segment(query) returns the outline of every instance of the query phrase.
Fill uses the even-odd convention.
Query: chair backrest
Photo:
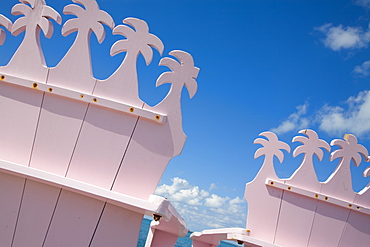
[[[256,151],[255,157],[265,155],[263,166],[253,181],[247,184],[246,188],[245,197],[248,203],[248,210],[247,227],[250,231],[250,236],[280,246],[367,246],[370,239],[370,194],[368,185],[357,194],[352,189],[352,185],[350,165],[351,161],[357,166],[360,164],[361,160],[368,161],[368,152],[365,147],[357,143],[357,138],[353,135],[345,135],[344,140],[337,139],[330,142],[332,146],[336,145],[340,147],[329,154],[331,160],[339,158],[339,163],[336,170],[326,181],[321,183],[317,179],[313,164],[313,155],[317,156],[320,161],[323,157],[323,150],[330,152],[330,145],[319,138],[314,130],[302,130],[300,135],[292,140],[302,143],[293,151],[293,157],[304,153],[304,158],[301,165],[288,180],[279,179],[275,173],[273,161],[276,155],[281,163],[284,158],[283,150],[290,151],[289,145],[278,140],[277,136],[271,132],[264,132],[260,135],[267,138],[257,138],[255,143],[264,145]],[[364,176],[369,176],[367,168],[364,172]]]
[[[139,54],[143,55],[148,64],[152,58],[152,47],[162,54],[164,47],[160,39],[149,32],[146,22],[135,18],[125,18],[123,24],[115,26],[112,18],[107,12],[100,10],[96,0],[73,1],[81,5],[71,4],[64,8],[64,13],[77,16],[65,22],[62,29],[63,35],[78,32],[75,41],[58,65],[52,69],[46,66],[40,39],[42,34],[49,38],[53,36],[53,21],[62,24],[62,16],[42,0],[29,0],[15,5],[11,12],[16,15],[25,15],[13,22],[0,14],[0,24],[15,35],[25,32],[22,42],[7,65],[0,68],[0,160],[13,165],[20,171],[22,167],[28,168],[23,175],[11,173],[3,165],[1,169],[0,190],[0,238],[6,246],[28,242],[30,247],[44,244],[52,246],[86,246],[90,243],[96,246],[112,246],[126,237],[132,239],[127,241],[125,246],[135,246],[143,212],[134,212],[103,201],[64,190],[61,186],[57,187],[35,181],[30,174],[35,170],[69,179],[147,201],[154,191],[170,159],[181,153],[186,137],[183,132],[180,100],[182,87],[186,84],[192,97],[197,90],[196,79],[199,69],[195,67],[191,55],[182,51],[173,51],[169,54],[176,58],[163,58],[160,63],[174,70],[163,73],[157,80],[157,85],[171,82],[171,89],[165,98],[153,108],[139,98],[136,60]],[[99,42],[103,42],[106,33],[103,24],[113,29],[113,33],[125,36],[126,40],[117,42],[112,46],[111,55],[126,51],[124,62],[107,80],[99,80],[93,77],[90,50],[90,34],[94,32]],[[0,30],[0,45],[5,39],[5,30]],[[128,231],[121,234],[123,227]]]

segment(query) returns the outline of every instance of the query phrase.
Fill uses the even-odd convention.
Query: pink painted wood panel
[[[73,155],[67,175],[68,177],[108,189],[111,189],[112,185],[117,173],[134,129],[138,117],[113,110],[108,110],[100,106],[90,105]],[[137,181],[134,183],[137,185]]]
[[[150,247],[172,247],[175,245],[178,238],[179,237],[173,234],[170,234],[166,232],[159,230],[154,230],[153,238],[151,243]]]
[[[44,246],[47,247],[82,246],[88,246],[93,236],[97,224],[105,203],[94,199],[85,197],[69,191],[62,190],[59,200],[48,231]]]
[[[98,225],[91,244],[90,247],[113,246],[136,247],[138,241],[143,214],[133,212],[107,203],[104,209],[104,211]]]
[[[5,83],[0,80],[0,109],[1,115],[0,128],[7,131],[0,131],[0,143],[2,148],[0,150],[0,159],[1,159],[27,166],[29,162],[37,124],[40,110],[39,108],[42,101],[43,93],[36,90],[23,88]]]
[[[352,188],[352,181],[350,169],[351,159],[357,167],[361,161],[360,153],[367,159],[368,154],[366,149],[362,145],[358,144],[355,136],[351,135],[345,135],[345,140],[341,140],[337,139],[332,141],[330,145],[337,145],[341,148],[331,153],[331,161],[337,158],[341,158],[337,168],[334,172],[322,186],[321,193],[352,203],[354,201],[356,194]],[[351,210],[350,209],[337,207],[325,202],[320,202],[317,207],[316,214],[312,229],[312,233],[309,242],[309,246],[316,246],[319,244],[323,244],[326,246],[337,246],[339,243]]]
[[[261,169],[253,181],[246,185],[245,198],[248,203],[248,215],[246,228],[251,230],[250,236],[270,243],[274,243],[276,230],[279,216],[279,212],[282,201],[283,190],[270,186],[265,185],[266,178],[270,178],[274,180],[281,180],[276,176],[272,157],[277,156],[281,163],[283,161],[284,155],[280,149],[284,149],[290,152],[290,147],[285,143],[279,141],[274,133],[270,132],[264,132],[259,135],[265,137],[268,139],[260,138],[256,139],[254,143],[263,145],[263,147],[258,149],[255,154],[255,158],[264,155],[265,157],[264,162]]]
[[[288,191],[285,191],[283,195],[276,235],[274,244],[284,246],[306,246],[308,243],[315,214],[316,209],[318,204],[318,200],[295,194]],[[298,132],[307,136],[297,136],[293,138],[293,141],[297,141],[303,143],[294,150],[293,156],[296,156],[300,154],[304,155],[301,165],[290,178],[285,181],[286,184],[314,192],[319,193],[321,189],[321,183],[318,182],[313,164],[313,155],[316,155],[321,161],[323,157],[323,152],[320,148],[330,151],[330,145],[324,141],[319,139],[316,133],[312,130],[304,130],[302,131]]]
[[[12,246],[15,247],[17,246],[22,247],[26,242],[28,246],[42,246],[44,240],[46,235],[53,212],[61,189],[44,184],[43,184],[27,179],[26,182],[22,203],[17,222],[17,225]]]
[[[25,179],[11,175],[0,172],[0,213],[0,247],[6,247],[11,246],[16,224],[18,214],[21,202]]]
[[[51,95],[46,93],[41,111],[40,119],[31,160],[30,165],[32,167],[64,176],[67,172],[77,139],[87,107],[87,103],[75,101],[56,95]]]
[[[339,246],[366,246],[370,241],[370,216],[364,214],[358,211],[363,207],[370,208],[370,197],[369,184],[361,192],[355,196],[354,203],[356,205],[359,205],[360,209],[357,208],[357,206],[352,209],[351,211],[343,232],[341,238]]]

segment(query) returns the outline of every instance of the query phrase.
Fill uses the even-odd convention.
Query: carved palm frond
[[[129,18],[123,19],[123,23],[127,24],[133,27],[136,30],[134,30],[129,27],[124,25],[120,25],[114,28],[113,34],[118,34],[123,36],[127,38],[126,40],[122,40],[118,41],[112,46],[111,51],[112,56],[122,52],[126,52],[132,50],[136,50],[137,53],[141,53],[145,60],[147,65],[151,63],[153,55],[153,50],[150,48],[155,48],[161,55],[164,49],[164,46],[162,42],[158,37],[154,35],[149,33],[149,28],[146,22],[142,20],[135,18]]]
[[[7,30],[11,30],[12,24],[12,22],[6,17],[0,14],[0,26],[2,26],[6,28]],[[1,46],[4,42],[6,37],[6,34],[3,29],[0,28],[0,44]]]
[[[73,0],[73,2],[83,5],[85,9],[78,5],[74,4],[67,5],[62,12],[67,15],[75,15],[77,18],[70,19],[63,25],[62,30],[62,35],[66,36],[74,32],[79,31],[82,29],[86,29],[90,30],[95,33],[99,43],[102,43],[105,38],[106,33],[103,24],[109,26],[112,30],[114,26],[114,22],[111,16],[106,12],[100,9],[96,1],[94,0]],[[87,22],[90,25],[86,25]]]
[[[370,176],[370,167],[367,167],[363,173],[363,176],[366,177]]]
[[[303,130],[299,131],[299,133],[304,134],[308,137],[302,136],[296,136],[293,138],[293,142],[300,142],[304,145],[299,146],[295,149],[293,153],[293,157],[295,157],[300,154],[302,153],[306,153],[315,154],[320,161],[322,160],[324,154],[321,148],[323,148],[329,152],[330,152],[330,145],[325,141],[321,139],[319,139],[317,134],[314,130],[306,129],[308,130]]]
[[[262,138],[257,138],[254,142],[254,144],[260,144],[264,146],[260,148],[255,152],[254,159],[255,157],[255,159],[263,155],[268,156],[266,155],[276,156],[279,160],[281,164],[284,158],[284,153],[280,150],[285,150],[290,153],[290,146],[286,143],[278,140],[278,138],[276,134],[272,132],[263,132],[258,136],[263,136],[267,138],[267,140]]]
[[[16,36],[26,30],[28,25],[33,25],[35,24],[40,27],[44,34],[47,38],[51,38],[54,29],[53,25],[50,20],[51,19],[55,21],[60,25],[62,20],[58,12],[49,6],[47,6],[44,0],[20,0],[21,4],[16,4],[12,9],[12,15],[25,15],[15,21],[12,27],[12,34]],[[30,20],[36,20],[36,23],[35,23]],[[31,5],[29,6],[25,4]]]
[[[361,154],[366,161],[368,158],[368,151],[363,145],[359,144],[358,143],[357,139],[354,135],[350,134],[346,134],[344,137],[345,140],[338,139],[332,140],[331,144],[332,146],[336,145],[340,147],[340,149],[336,150],[331,153],[330,160],[332,161],[337,158],[345,158],[352,159],[355,165],[355,166],[359,166],[361,162]]]
[[[179,62],[171,58],[162,58],[159,64],[165,66],[169,67],[172,71],[163,73],[161,75],[157,80],[156,85],[157,86],[161,85],[165,83],[174,83],[181,84],[186,86],[188,90],[190,98],[194,96],[197,90],[197,83],[195,79],[197,78],[200,69],[194,66],[194,62],[192,56],[188,53],[180,50],[176,50],[169,53],[169,54],[177,58]]]

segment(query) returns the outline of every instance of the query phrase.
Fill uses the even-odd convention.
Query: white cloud
[[[198,206],[203,204],[199,201],[203,198],[209,196],[209,195],[208,191],[200,190],[198,186],[193,186],[189,184],[189,182],[184,179],[183,179],[176,177],[172,179],[172,185],[167,185],[165,184],[158,187],[157,188],[155,193],[159,195],[163,196],[167,198],[171,201],[187,203],[188,205]]]
[[[217,208],[222,206],[228,199],[229,201],[229,198],[227,197],[223,198],[218,196],[214,194],[212,194],[211,197],[205,199],[205,206],[212,207],[217,207]]]
[[[359,27],[343,27],[342,25],[334,26],[331,24],[326,24],[322,26],[315,29],[321,32],[326,36],[323,41],[326,47],[328,47],[336,51],[343,49],[348,49],[368,47],[367,46],[370,40],[370,30],[363,31],[363,29]]]
[[[172,184],[168,185],[164,184],[157,187],[155,194],[168,198],[186,221],[188,229],[198,231],[206,229],[229,227],[245,227],[246,213],[247,204],[244,200],[238,197],[231,199],[228,197],[224,197],[214,194],[210,195],[208,191],[200,189],[198,186],[191,185],[187,180],[176,177],[172,179]],[[210,189],[215,186],[211,185]]]
[[[217,188],[216,184],[214,183],[213,182],[210,186],[209,190],[212,190]]]
[[[297,106],[296,109],[298,110],[294,113],[293,113],[277,127],[276,128],[272,128],[271,131],[276,133],[279,134],[283,134],[288,132],[305,128],[307,128],[309,124],[309,120],[307,117],[303,117],[307,112],[308,107],[308,103],[306,102],[305,104]]]
[[[355,67],[353,72],[361,76],[368,76],[370,73],[370,60],[369,60],[367,61],[366,61],[361,65]]]
[[[341,135],[345,133],[350,133],[354,134],[359,137],[363,137],[365,138],[370,136],[370,91],[364,91],[359,93],[357,97],[351,97],[345,102],[346,108],[338,106],[330,106],[326,105],[318,112],[317,117],[319,124],[319,128],[324,131],[332,135]]]

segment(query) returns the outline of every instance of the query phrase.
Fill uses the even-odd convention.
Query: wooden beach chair
[[[278,140],[277,136],[271,132],[264,132],[260,135],[266,138],[257,138],[254,143],[264,145],[256,151],[255,158],[265,155],[264,162],[261,169],[253,181],[246,184],[245,197],[248,203],[248,213],[246,229],[236,228],[209,230],[193,233],[191,237],[193,241],[193,247],[213,247],[219,245],[221,240],[233,240],[245,246],[259,246],[270,247],[274,246],[291,247],[309,246],[316,247],[329,247],[368,246],[370,241],[370,184],[356,194],[352,189],[352,183],[350,165],[352,161],[356,167],[360,164],[361,160],[368,161],[368,152],[365,147],[357,143],[357,139],[354,135],[346,134],[343,141],[338,139],[331,141],[332,146],[336,145],[340,147],[330,154],[330,160],[340,159],[337,168],[325,183],[318,182],[313,165],[313,158],[315,154],[320,161],[323,157],[323,150],[330,152],[330,145],[319,138],[314,130],[302,130],[300,136],[296,136],[292,141],[303,143],[292,152],[294,157],[300,154],[304,154],[302,164],[289,179],[279,179],[275,172],[273,162],[275,155],[281,163],[284,159],[283,150],[290,151],[290,146]],[[364,176],[370,176],[370,167],[364,171]]]
[[[180,99],[182,86],[187,85],[191,97],[195,94],[197,87],[195,80],[199,70],[195,67],[191,55],[182,51],[169,52],[175,58],[163,58],[159,64],[167,66],[173,71],[163,73],[157,80],[157,85],[172,83],[171,90],[162,102],[152,107],[143,102],[138,96],[138,80],[136,70],[136,60],[139,54],[143,55],[147,63],[152,62],[152,47],[162,53],[164,47],[160,39],[150,33],[146,22],[135,18],[126,18],[121,25],[116,26],[109,14],[101,10],[95,0],[73,0],[76,4],[67,5],[64,9],[64,14],[77,16],[64,23],[62,30],[64,36],[77,32],[75,41],[59,64],[52,69],[46,66],[40,39],[42,34],[49,38],[53,36],[53,19],[58,25],[62,23],[61,15],[41,0],[22,0],[12,8],[12,15],[22,15],[13,24],[5,15],[0,15],[0,40],[2,45],[5,40],[6,29],[14,35],[25,32],[23,41],[7,65],[0,68],[0,247],[20,246],[35,247],[43,246],[48,247],[117,246],[136,247],[143,215],[155,216],[146,245],[160,247],[173,246],[178,238],[187,235],[186,224],[171,203],[164,198],[152,195],[170,159],[181,153],[186,137],[183,132]],[[113,33],[125,36],[126,40],[117,42],[112,46],[111,55],[126,51],[125,59],[112,76],[103,81],[93,78],[90,51],[90,36],[93,31],[100,42],[104,41],[105,33],[103,25],[113,29]]]

